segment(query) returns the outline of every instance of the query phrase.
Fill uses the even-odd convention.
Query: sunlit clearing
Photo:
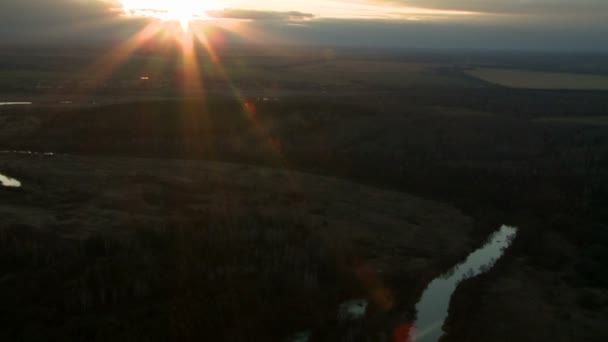
[[[191,21],[198,20],[204,20],[208,18],[205,12],[218,8],[216,0],[120,0],[125,15],[133,16],[157,18],[166,21],[173,21],[178,22],[184,31],[188,31]]]

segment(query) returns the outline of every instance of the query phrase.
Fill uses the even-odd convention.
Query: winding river
[[[494,262],[500,258],[515,236],[517,232],[516,228],[504,225],[490,237],[489,241],[484,246],[470,254],[464,262],[456,266],[446,274],[435,279],[430,283],[424,292],[416,306],[417,314],[417,319],[410,337],[410,341],[421,342],[435,342],[439,340],[443,334],[442,326],[448,314],[448,309],[451,296],[457,286],[463,279],[475,276],[483,273],[493,266]]]
[[[393,341],[404,342],[438,342],[444,333],[442,329],[444,322],[448,315],[448,309],[451,296],[461,281],[467,278],[476,276],[489,270],[500,257],[511,243],[517,232],[516,228],[504,225],[500,229],[491,235],[487,243],[482,247],[472,252],[464,262],[455,266],[445,274],[433,280],[426,288],[416,306],[417,319],[411,330],[411,323],[402,324],[403,331],[396,331]],[[353,299],[340,305],[338,309],[338,319],[343,322],[364,319],[368,304],[367,299]],[[292,336],[288,341],[293,342],[308,342],[311,336],[311,331],[303,331]]]

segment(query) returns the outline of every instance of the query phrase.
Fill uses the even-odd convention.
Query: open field
[[[547,89],[558,90],[562,89],[573,90],[608,90],[608,76],[600,75],[576,74],[549,72],[544,72],[524,70],[506,69],[479,68],[465,71],[467,74],[476,78],[492,83],[507,87],[529,89]]]

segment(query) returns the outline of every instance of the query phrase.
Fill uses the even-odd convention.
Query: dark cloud
[[[568,28],[564,27],[521,25],[516,27],[507,25],[493,26],[478,24],[390,21],[326,19],[315,21],[303,28],[295,26],[281,26],[283,36],[291,39],[276,42],[285,43],[294,42],[311,44],[372,47],[394,47],[399,48],[468,49],[517,50],[545,50],[608,51],[608,28]],[[279,27],[270,23],[259,22],[257,26],[258,30],[273,31]]]
[[[434,21],[329,19],[316,17],[311,14],[295,11],[279,12],[242,9],[228,9],[209,13],[216,18],[245,20],[241,25],[249,25],[258,32],[265,33],[265,43],[290,43],[390,47],[522,49],[608,50],[608,24],[605,19],[608,12],[608,0],[450,0],[369,0],[379,3],[452,10],[491,12],[481,20],[467,18],[458,20],[448,18]],[[120,5],[114,0],[0,0],[0,45],[13,42],[66,44],[71,41],[83,42],[114,41],[130,37],[152,19],[126,18],[119,12]]]
[[[121,5],[115,0],[0,0],[0,40],[7,42],[46,42],[50,40],[90,40],[107,39],[114,40],[134,33],[144,25],[146,20],[129,18],[124,18],[120,9]]]
[[[253,20],[268,20],[291,21],[313,19],[315,16],[311,13],[305,13],[297,11],[289,11],[285,12],[279,11],[264,11],[241,9],[226,9],[218,11],[208,11],[207,15],[214,18],[234,19]]]
[[[501,14],[523,14],[556,15],[572,15],[595,14],[599,11],[604,15],[608,15],[608,1],[604,0],[374,0],[377,2],[388,3],[399,6],[412,6],[426,8],[446,10],[472,11],[479,12]]]
[[[3,0],[0,6],[0,18],[3,24],[21,22],[23,26],[30,25],[36,25],[40,23],[48,24],[53,23],[58,24],[63,23],[67,20],[72,21],[97,20],[108,18],[116,16],[119,5],[116,1],[110,0],[7,0]]]

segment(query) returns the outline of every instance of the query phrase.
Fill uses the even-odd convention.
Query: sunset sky
[[[249,37],[257,43],[284,44],[328,44],[362,46],[438,48],[454,48],[600,50],[608,50],[608,0],[342,0],[201,0],[197,1],[179,0],[3,0],[0,9],[0,38],[5,42],[44,43],[73,41],[86,42],[108,41],[124,39],[152,21],[180,21],[184,24],[230,26],[244,32],[256,32]]]

